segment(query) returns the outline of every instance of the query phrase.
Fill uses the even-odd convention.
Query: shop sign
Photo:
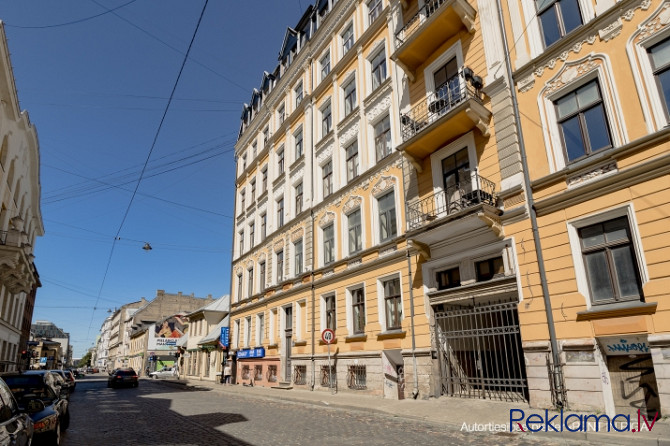
[[[265,355],[265,349],[262,347],[258,347],[260,348],[255,348],[251,349],[241,350],[237,352],[237,358],[239,359],[252,358],[263,358]]]

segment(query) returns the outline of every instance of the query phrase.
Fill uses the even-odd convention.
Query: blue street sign
[[[220,344],[225,348],[227,348],[229,344],[229,327],[221,327]]]

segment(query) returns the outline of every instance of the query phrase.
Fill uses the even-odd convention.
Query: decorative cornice
[[[361,196],[355,195],[353,195],[349,197],[349,198],[344,204],[343,208],[343,212],[345,215],[348,214],[355,209],[360,207],[361,204],[363,199]]]
[[[376,197],[380,196],[385,192],[393,188],[397,182],[396,177],[392,176],[382,176],[382,178],[373,186],[372,191],[372,195]]]
[[[335,213],[331,211],[326,211],[323,215],[319,220],[319,225],[322,229],[323,228],[334,221],[335,219]]]

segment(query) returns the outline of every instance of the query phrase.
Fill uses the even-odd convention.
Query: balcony
[[[422,227],[438,219],[459,213],[470,208],[483,204],[495,207],[497,198],[495,194],[495,183],[475,173],[467,175],[464,180],[441,191],[434,193],[427,197],[408,204],[407,209],[408,229],[411,231]]]
[[[401,131],[403,142],[396,148],[416,160],[422,159],[429,155],[449,141],[470,131],[475,127],[479,129],[483,135],[488,136],[491,113],[482,103],[482,82],[481,77],[474,75],[469,68],[463,68],[460,73],[436,88],[435,92],[431,94],[427,100],[423,100],[408,112],[400,115]]]
[[[396,33],[396,51],[392,57],[403,69],[413,82],[416,69],[446,41],[463,29],[474,32],[474,25],[476,10],[465,0],[430,0]]]
[[[38,282],[38,280],[34,266],[33,261],[32,247],[26,242],[27,236],[19,230],[14,229],[9,231],[0,231],[0,281],[11,293],[16,294],[22,292],[29,293]]]

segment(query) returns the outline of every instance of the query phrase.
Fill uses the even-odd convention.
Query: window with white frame
[[[256,317],[256,345],[261,346],[265,337],[265,319],[263,313],[259,313]]]
[[[354,42],[354,34],[353,23],[350,23],[341,34],[342,49],[342,53],[343,57],[353,46]]]
[[[669,37],[647,48],[653,76],[661,98],[666,119],[670,118],[670,37]]]
[[[303,270],[303,240],[302,238],[294,242],[294,271],[296,276],[302,274]]]
[[[390,191],[377,199],[379,216],[379,241],[382,242],[389,240],[397,236],[396,210],[395,203],[395,195],[394,191]]]
[[[244,189],[240,191],[240,213],[242,213],[245,211],[246,207],[246,192]]]
[[[299,182],[294,188],[295,200],[295,215],[297,215],[301,213],[303,209],[303,182]]]
[[[380,280],[383,317],[384,318],[383,327],[386,330],[397,330],[402,328],[402,319],[403,315],[402,310],[402,295],[400,283],[400,277],[398,275]]]
[[[545,47],[549,46],[561,39],[569,33],[582,25],[582,13],[580,9],[579,0],[536,0],[537,14]]]
[[[303,133],[301,128],[299,131],[294,134],[295,152],[295,158],[296,160],[300,159],[303,155]]]
[[[345,85],[343,89],[344,99],[344,117],[348,116],[356,107],[356,81],[355,77]]]
[[[273,346],[276,342],[275,334],[277,330],[277,321],[278,313],[277,308],[270,309],[269,318],[269,331],[268,336],[269,344]]]
[[[324,137],[330,133],[332,129],[332,117],[331,104],[329,100],[328,102],[321,110],[321,136]]]
[[[239,235],[238,240],[239,238],[239,253],[240,255],[243,254],[245,246],[244,239],[244,230],[240,231],[238,235]]]
[[[284,252],[285,251],[281,250],[275,253],[276,260],[276,279],[278,284],[282,282],[284,279]]]
[[[322,168],[322,172],[323,198],[325,198],[332,194],[333,190],[333,170],[332,159],[325,163]]]
[[[254,179],[250,182],[251,190],[250,199],[251,203],[255,203],[256,197],[256,179]]]
[[[267,262],[263,261],[259,263],[259,290],[261,293],[265,291],[266,285],[266,263]]]
[[[240,301],[242,300],[243,284],[243,276],[241,272],[237,276],[237,300]]]
[[[251,222],[249,226],[249,235],[250,249],[253,249],[255,244],[255,223]]]
[[[346,162],[347,182],[349,182],[356,178],[359,174],[359,162],[358,141],[356,140],[345,149],[346,153]]]
[[[251,316],[247,316],[245,319],[245,334],[244,347],[247,348],[251,346],[251,339],[252,321]]]
[[[247,157],[246,152],[242,157],[242,171],[243,173],[246,169],[247,165]]]
[[[612,139],[606,113],[598,80],[595,79],[579,87],[554,101],[558,125],[567,162],[572,162],[587,156],[599,150],[612,147]]]
[[[334,331],[336,330],[337,323],[336,316],[336,294],[329,294],[322,296],[321,306],[322,308],[322,325],[324,329],[328,328]]]
[[[385,50],[381,49],[372,59],[370,63],[371,69],[371,73],[372,91],[376,90],[387,78],[387,68]]]
[[[374,126],[374,142],[377,162],[378,162],[390,155],[392,152],[391,131],[390,126],[390,117],[387,115]]]
[[[253,295],[254,285],[254,270],[252,266],[251,268],[247,270],[248,276],[248,282],[247,297],[251,297]]]
[[[362,249],[362,233],[361,216],[361,212],[360,207],[352,212],[347,216],[348,228],[348,243],[349,255],[352,255],[358,252]]]
[[[255,141],[252,145],[252,160],[255,159],[255,158],[257,154],[257,144]]]
[[[302,102],[303,98],[303,85],[301,81],[295,88],[294,90],[295,102],[295,108],[297,109],[300,103]]]
[[[260,217],[261,225],[261,232],[260,237],[261,235],[261,241],[264,241],[266,237],[267,233],[267,213],[263,213]]]
[[[270,136],[269,126],[266,126],[264,130],[263,131],[263,144],[264,148],[267,144]]]
[[[331,66],[331,62],[330,51],[327,51],[324,55],[320,60],[321,78],[322,81],[327,77],[330,72]]]
[[[335,261],[335,242],[334,223],[332,223],[322,229],[323,241],[323,260],[325,266]]]
[[[282,103],[278,110],[278,119],[280,127],[284,122],[286,117],[286,115],[285,107],[284,103]]]
[[[268,183],[268,169],[267,165],[262,168],[262,171],[261,194],[265,193],[267,191]]]
[[[277,154],[277,167],[278,175],[282,175],[285,171],[285,162],[284,151],[284,147],[283,145],[278,149]]]
[[[351,330],[354,335],[365,334],[366,319],[365,298],[364,287],[360,286],[349,290],[351,304],[351,319],[352,323]]]
[[[240,321],[238,318],[234,323],[234,344],[236,349],[240,349]]]
[[[370,0],[367,2],[368,16],[368,25],[370,25],[381,15],[382,7],[382,0]]]
[[[277,228],[281,228],[284,224],[284,199],[282,196],[277,202]]]

